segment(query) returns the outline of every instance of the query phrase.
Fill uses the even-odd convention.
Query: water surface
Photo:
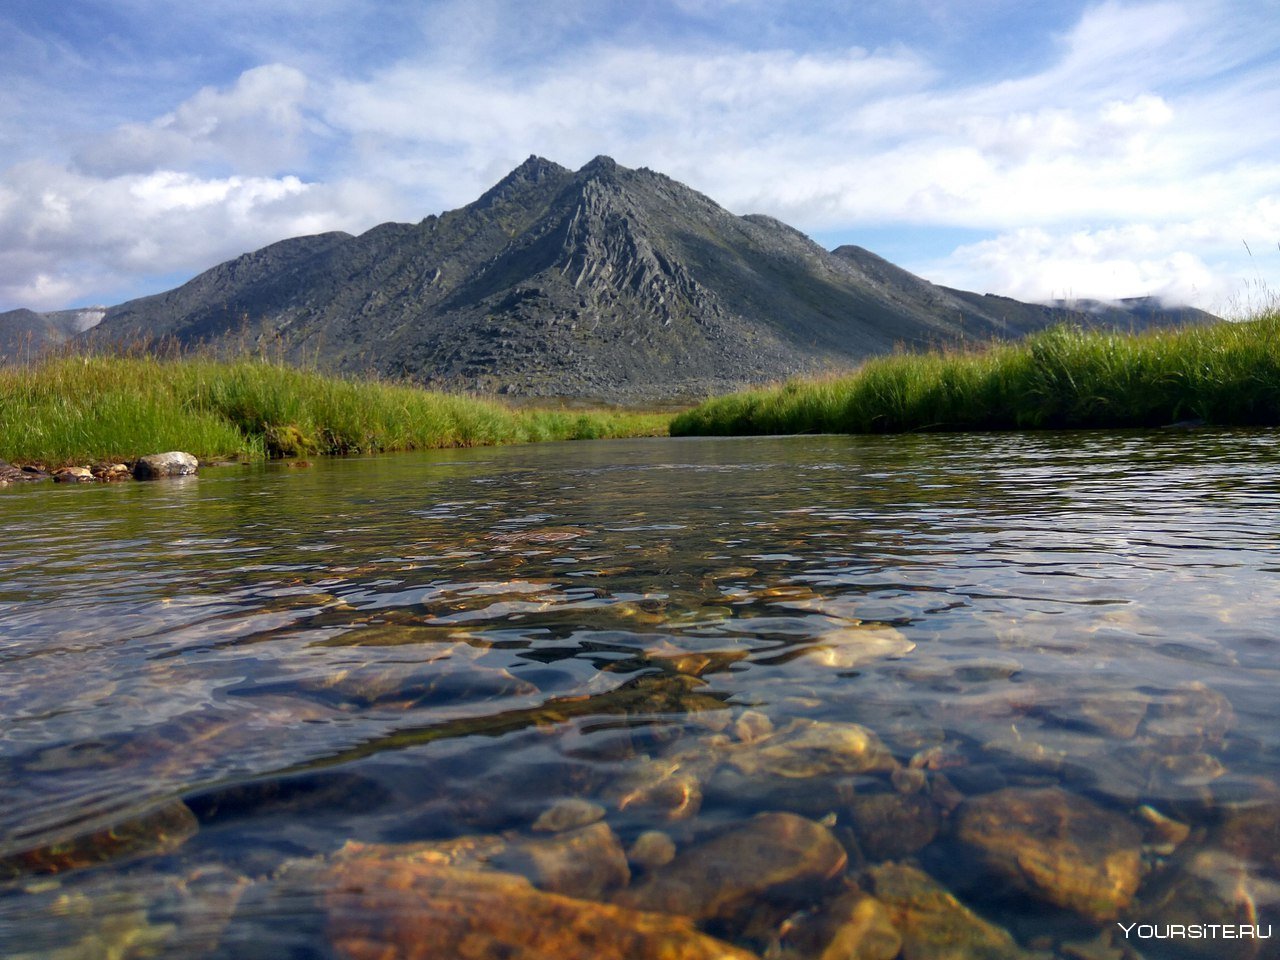
[[[852,438],[708,439],[583,442],[323,461],[308,469],[226,468],[171,482],[0,490],[0,956],[89,956],[113,943],[122,956],[335,956],[334,918],[306,865],[326,864],[348,843],[413,845],[464,837],[529,838],[542,814],[570,797],[595,802],[622,848],[657,830],[684,853],[764,812],[788,812],[824,825],[850,853],[840,875],[788,896],[791,915],[818,914],[843,885],[885,862],[917,864],[1021,946],[1059,955],[1116,924],[1043,894],[974,883],[976,847],[956,841],[965,803],[1053,789],[1132,824],[1141,845],[1141,885],[1120,918],[1209,923],[1195,911],[1266,924],[1280,874],[1278,650],[1280,646],[1280,447],[1269,431]],[[871,730],[891,759],[864,769],[796,744],[797,731],[846,730]],[[700,928],[761,954],[801,956],[765,907],[762,920],[699,919]],[[1237,891],[1214,898],[1168,894],[1190,876]],[[632,886],[663,868],[632,855]],[[887,826],[866,821],[867,796],[889,811]],[[1148,943],[1148,956],[1214,956]],[[622,898],[617,878],[584,898]]]

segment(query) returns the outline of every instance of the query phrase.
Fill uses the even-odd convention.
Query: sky
[[[683,180],[737,214],[766,213],[798,227],[826,247],[857,243],[936,283],[1033,300],[1153,296],[1236,316],[1270,304],[1280,289],[1280,0],[1182,0],[1031,3],[1013,0],[210,0],[189,4],[160,0],[0,0],[0,307],[48,310],[114,303],[169,288],[226,259],[288,237],[333,230],[359,233],[387,219],[412,222],[471,201],[532,153],[576,169],[600,153]]]

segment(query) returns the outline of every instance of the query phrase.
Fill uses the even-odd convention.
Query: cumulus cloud
[[[389,211],[393,201],[376,188],[356,182],[307,183],[294,176],[270,177],[235,176],[210,178],[169,170],[101,177],[42,162],[32,162],[7,170],[0,205],[0,300],[39,309],[55,309],[99,291],[126,288],[131,277],[200,269],[276,240],[334,229],[363,229],[370,225],[370,215]]]
[[[297,69],[273,63],[245,71],[230,89],[204,88],[170,112],[150,122],[126,124],[105,135],[75,157],[76,166],[85,173],[112,176],[162,169],[222,167],[243,173],[273,174],[299,162],[304,154],[303,136],[306,124],[303,108],[308,88],[307,77]]]
[[[1109,227],[1084,229],[1033,227],[1005,231],[990,239],[960,246],[948,257],[927,264],[924,269],[936,282],[1031,300],[1064,299],[1114,299],[1145,296],[1240,315],[1268,303],[1266,275],[1276,276],[1276,239],[1280,234],[1280,198],[1266,197],[1254,203],[1210,217],[1172,222],[1134,222]],[[1258,293],[1264,293],[1264,303],[1255,303]],[[1256,248],[1250,248],[1247,237],[1255,238]]]

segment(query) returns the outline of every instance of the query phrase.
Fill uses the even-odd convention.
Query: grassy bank
[[[129,459],[145,453],[181,449],[202,459],[354,453],[536,441],[665,434],[670,415],[626,412],[515,410],[493,401],[435,393],[411,387],[340,379],[257,360],[223,362],[194,358],[173,360],[72,355],[0,370],[0,458],[16,462],[64,463]]]
[[[939,430],[1158,426],[1192,418],[1223,425],[1280,425],[1280,312],[1254,320],[1132,335],[1089,332],[1061,326],[1013,343],[995,345],[979,351],[899,355],[873,360],[848,375],[805,381],[713,399],[673,419],[672,435],[780,434],[810,432],[860,433]]]

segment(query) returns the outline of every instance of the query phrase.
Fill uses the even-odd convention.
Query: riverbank
[[[1280,425],[1280,311],[1257,319],[1127,335],[1057,327],[1012,343],[994,344],[980,350],[897,355],[873,360],[849,374],[806,380],[716,398],[673,418],[671,435],[721,435],[1073,428],[1157,427],[1189,420],[1221,425]]]
[[[54,466],[92,462],[126,462],[157,451],[184,450],[204,460],[348,454],[539,441],[665,435],[671,414],[626,411],[515,409],[496,401],[432,392],[404,385],[348,380],[259,360],[219,361],[195,358],[171,359],[92,356],[63,356],[0,370],[0,457],[16,463]]]

